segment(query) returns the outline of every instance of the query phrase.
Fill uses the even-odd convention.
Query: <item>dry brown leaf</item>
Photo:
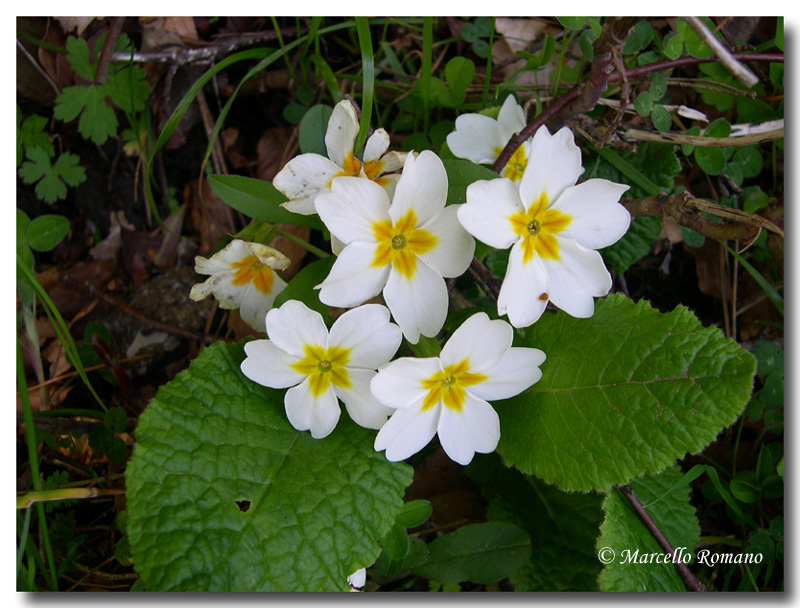
[[[222,239],[228,235],[237,232],[233,223],[233,216],[232,209],[214,193],[204,178],[198,185],[198,180],[194,180],[187,185],[185,199],[189,206],[192,224],[200,236],[199,254],[203,255],[216,248]]]
[[[96,19],[101,19],[104,17],[55,17],[55,19],[61,26],[64,32],[68,34],[76,30],[77,35],[80,37],[88,26]]]
[[[547,33],[550,27],[544,20],[533,18],[519,18],[497,17],[495,24],[496,31],[503,36],[497,38],[492,48],[492,61],[494,65],[500,66],[498,72],[505,80],[526,64],[526,60],[519,58],[516,52],[520,50],[524,50],[532,43],[537,41]],[[537,75],[533,72],[525,72],[518,77],[515,84],[533,84],[537,81],[542,82],[548,82],[548,72],[551,68],[552,62]]]
[[[275,127],[269,129],[263,133],[258,142],[257,147],[257,159],[256,178],[264,180],[271,181],[278,172],[283,166],[288,155],[287,147],[290,137],[289,129],[284,127]]]

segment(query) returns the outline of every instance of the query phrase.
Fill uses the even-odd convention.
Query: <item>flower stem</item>
[[[312,245],[306,241],[288,232],[281,229],[276,229],[276,234],[277,234],[298,245],[322,259],[329,257],[330,254]]]

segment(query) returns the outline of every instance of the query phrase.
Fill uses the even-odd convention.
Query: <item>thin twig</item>
[[[625,138],[643,141],[652,141],[663,142],[681,145],[690,145],[704,147],[735,147],[752,145],[784,138],[784,128],[781,120],[781,127],[767,131],[727,137],[710,137],[687,135],[681,133],[663,132],[659,133],[637,129],[626,129],[621,131],[620,135]]]
[[[733,56],[720,42],[699,18],[695,17],[682,17],[698,35],[711,49],[722,64],[739,80],[749,88],[755,86],[759,81],[758,77],[748,68],[737,61]]]
[[[681,560],[675,560],[675,551],[639,501],[631,487],[627,485],[622,485],[620,489],[624,495],[644,524],[665,552],[672,558],[672,562],[680,575],[691,591],[700,592],[705,590],[702,584]]]
[[[60,96],[61,92],[56,84],[22,44],[18,38],[16,41],[17,47],[23,54],[51,87],[54,91],[56,96]]]
[[[106,81],[109,69],[109,58],[118,38],[126,17],[114,17],[112,21],[98,60],[98,67],[95,76],[95,84],[102,85]]]

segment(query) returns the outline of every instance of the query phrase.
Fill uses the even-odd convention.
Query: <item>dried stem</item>
[[[644,524],[665,552],[670,555],[679,574],[691,591],[698,592],[704,591],[703,585],[681,560],[674,561],[675,551],[639,501],[631,487],[627,485],[622,485],[620,489]]]

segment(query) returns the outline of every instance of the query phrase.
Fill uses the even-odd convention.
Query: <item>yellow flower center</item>
[[[448,408],[458,412],[462,410],[465,400],[465,388],[485,381],[489,378],[481,373],[469,373],[469,359],[464,359],[460,363],[446,366],[443,371],[434,373],[431,377],[421,382],[423,388],[428,391],[423,401],[421,412],[433,407],[440,401]]]
[[[506,164],[503,170],[502,176],[510,179],[514,182],[517,182],[521,180],[525,169],[527,165],[527,158],[525,152],[524,146],[519,146]]]
[[[549,200],[545,191],[536,199],[526,211],[519,211],[509,216],[509,220],[516,235],[520,236],[523,255],[523,262],[526,263],[530,261],[535,253],[546,259],[559,260],[558,244],[554,235],[566,229],[571,221],[571,217],[554,209],[548,209]]]
[[[304,357],[290,366],[294,370],[309,377],[310,389],[315,398],[327,390],[330,384],[343,388],[349,388],[351,385],[345,365],[349,362],[350,349],[334,346],[327,348],[315,345],[304,345]]]
[[[267,265],[259,260],[255,255],[250,255],[230,265],[236,269],[232,282],[234,286],[240,286],[251,282],[256,289],[265,295],[270,293],[274,282],[274,274],[272,269]]]
[[[383,168],[384,162],[380,159],[374,160],[363,163],[355,157],[351,150],[344,160],[342,170],[334,175],[328,184],[328,188],[335,177],[344,176],[359,176],[361,172],[362,167],[367,178],[383,186],[387,180],[384,178],[377,178]]]
[[[372,223],[374,237],[378,243],[371,266],[381,267],[391,263],[394,269],[403,276],[409,279],[413,277],[416,266],[416,256],[427,252],[433,249],[437,242],[436,237],[426,230],[416,228],[417,220],[414,210],[410,210],[394,224],[389,220]]]

